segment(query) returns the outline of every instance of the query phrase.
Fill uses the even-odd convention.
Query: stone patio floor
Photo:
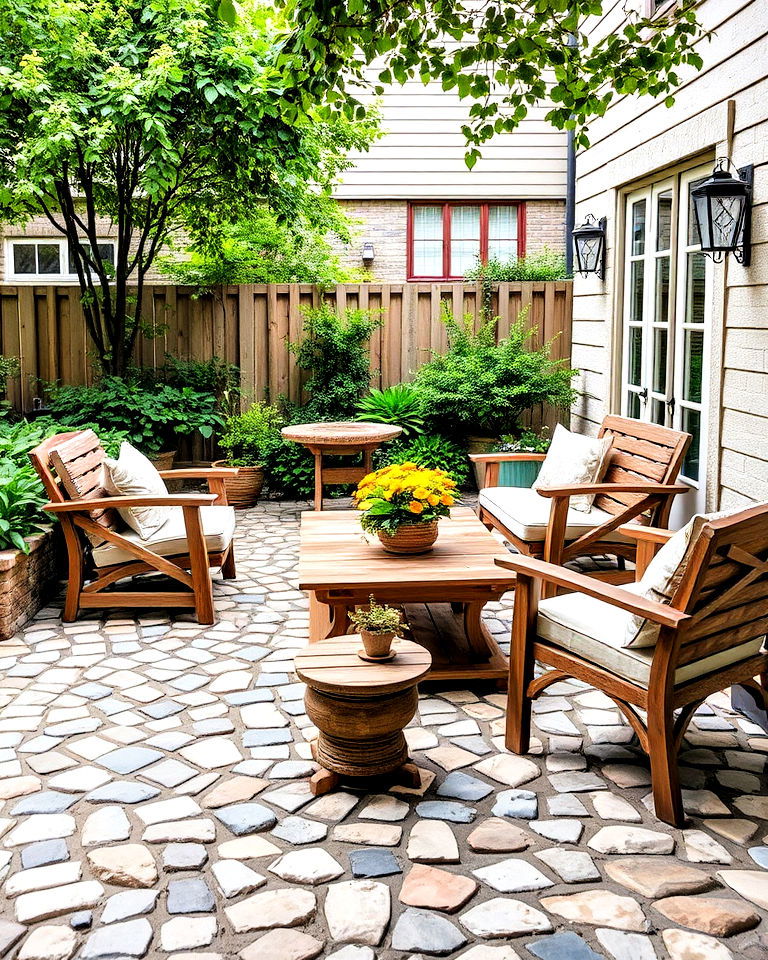
[[[648,808],[648,766],[613,704],[597,692],[571,682],[551,687],[536,706],[535,753],[522,759],[503,750],[504,696],[492,688],[424,690],[408,738],[423,778],[421,791],[340,792],[313,800],[309,792],[311,725],[303,710],[303,690],[292,672],[292,656],[305,642],[308,604],[294,583],[300,505],[267,503],[238,516],[238,582],[216,584],[218,624],[211,628],[163,616],[90,618],[62,627],[57,608],[45,609],[17,638],[0,646],[0,867],[5,896],[0,924],[0,955],[24,959],[140,957],[264,960],[410,958],[439,955],[472,960],[595,960],[719,960],[768,957],[768,800],[764,784],[768,740],[757,727],[730,712],[728,697],[719,694],[697,713],[680,756],[692,825],[681,832],[657,822]],[[508,635],[510,602],[486,610],[493,632]]]

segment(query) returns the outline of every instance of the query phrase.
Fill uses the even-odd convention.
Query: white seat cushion
[[[578,593],[570,593],[540,601],[537,628],[539,637],[617,675],[627,679],[644,688],[648,686],[654,648],[623,648],[628,624],[633,614],[597,599]],[[675,683],[680,684],[754,655],[760,651],[764,639],[756,638],[677,669],[675,673]],[[634,593],[640,593],[640,585],[636,583],[621,587]]]
[[[182,507],[169,507],[169,516],[163,526],[147,539],[143,540],[135,531],[128,529],[119,532],[121,536],[161,556],[171,556],[187,553],[187,542]],[[235,528],[235,516],[234,507],[215,505],[200,508],[200,514],[204,537],[209,553],[224,551],[232,541]],[[137,558],[118,545],[107,542],[93,549],[93,555],[96,566],[101,567],[133,561]]]
[[[534,489],[511,487],[491,487],[480,490],[479,504],[500,521],[507,529],[521,540],[529,542],[544,542],[552,504],[552,499],[540,496]],[[565,539],[576,539],[610,519],[612,515],[594,506],[585,512],[568,508]],[[604,538],[615,542],[627,542],[622,535],[613,531]]]

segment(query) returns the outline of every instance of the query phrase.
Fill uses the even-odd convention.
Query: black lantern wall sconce
[[[754,168],[751,164],[735,171],[735,177],[728,169],[731,165],[727,158],[719,158],[710,177],[690,191],[702,251],[710,255],[715,262],[722,262],[727,253],[732,253],[738,262],[749,267],[751,260],[751,214]]]
[[[605,275],[606,233],[606,218],[597,220],[589,213],[582,225],[572,231],[576,264],[576,271],[584,276],[593,273],[603,280]]]

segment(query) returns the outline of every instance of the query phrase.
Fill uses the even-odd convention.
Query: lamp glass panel
[[[695,215],[694,208],[696,202],[691,193],[708,178],[703,177],[693,181],[689,185],[689,194],[690,200],[688,207],[687,242],[689,246],[700,243],[700,237]],[[706,217],[706,199],[703,200],[705,205],[702,211],[703,216]]]
[[[728,197],[715,197],[711,198],[712,224],[712,236],[713,246],[717,248],[733,249],[738,246],[740,229],[745,200],[745,196],[732,196]]]

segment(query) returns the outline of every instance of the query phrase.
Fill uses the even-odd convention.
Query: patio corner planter
[[[531,488],[537,478],[542,465],[542,461],[525,462],[527,461],[515,462],[500,462],[499,469],[499,486]]]
[[[224,483],[228,504],[237,509],[244,509],[254,506],[261,495],[265,479],[265,471],[263,466],[238,466],[238,476],[231,478],[226,478]],[[213,461],[212,467],[229,467],[230,463],[226,460]]]
[[[9,639],[40,610],[56,591],[58,582],[63,575],[60,532],[58,528],[49,528],[42,533],[26,538],[30,548],[29,555],[14,549],[0,551],[0,640]]]

